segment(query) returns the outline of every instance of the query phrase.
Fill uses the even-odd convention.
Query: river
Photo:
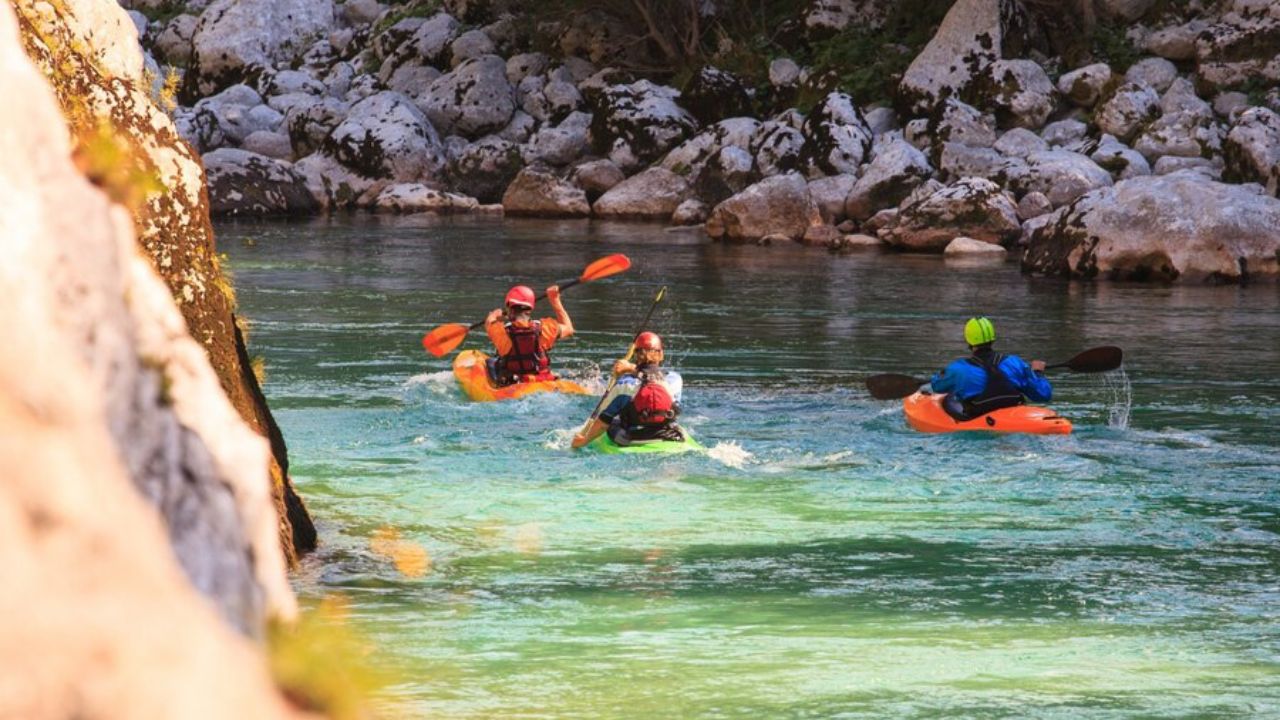
[[[339,594],[372,648],[369,661],[396,677],[377,700],[388,716],[614,718],[693,717],[1251,717],[1280,716],[1280,288],[1077,284],[1021,277],[1015,265],[956,265],[939,258],[870,253],[839,256],[800,247],[729,247],[648,225],[361,216],[309,223],[226,223],[217,230],[251,329],[250,350],[265,361],[265,390],[289,444],[293,478],[319,524],[322,545],[294,580],[304,603]],[[685,422],[711,453],[661,458],[580,455],[566,450],[569,434],[591,410],[593,398],[541,395],[506,404],[468,404],[442,360],[424,354],[419,338],[438,323],[479,321],[517,281],[541,288],[614,251],[633,258],[630,273],[564,293],[579,334],[556,349],[555,364],[572,376],[599,382],[598,369],[625,350],[629,334],[659,285],[671,290],[654,323],[685,380]],[[926,373],[964,352],[960,326],[973,313],[994,318],[1003,350],[1059,362],[1092,345],[1117,344],[1127,350],[1124,376],[1055,375],[1054,407],[1077,424],[1071,437],[924,436],[907,429],[898,403],[872,401],[860,381],[875,372]],[[486,347],[478,331],[464,347]]]

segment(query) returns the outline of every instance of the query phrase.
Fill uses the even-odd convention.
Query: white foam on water
[[[1132,390],[1131,383],[1122,365],[1116,371],[1104,373],[1102,377],[1104,386],[1110,393],[1108,426],[1115,429],[1128,430],[1132,405]]]
[[[418,374],[410,377],[404,384],[408,387],[438,385],[445,384],[450,384],[454,382],[452,370],[443,370],[441,371]]]
[[[572,439],[577,432],[577,428],[563,428],[550,430],[543,444],[544,448],[552,450],[567,450],[571,448],[571,443]]]
[[[734,441],[728,441],[716,444],[708,450],[708,455],[722,464],[735,469],[741,469],[755,457],[750,452]]]

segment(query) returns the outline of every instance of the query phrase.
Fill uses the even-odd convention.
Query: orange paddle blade
[[[595,261],[587,266],[579,278],[581,282],[589,282],[605,278],[628,270],[631,266],[631,260],[624,254],[614,254]]]
[[[464,324],[447,324],[436,328],[422,338],[422,344],[426,351],[437,357],[444,356],[459,346],[470,330],[469,326]]]

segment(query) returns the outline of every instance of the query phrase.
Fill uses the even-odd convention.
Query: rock
[[[184,80],[184,100],[191,102],[238,83],[254,83],[263,71],[296,61],[314,41],[323,37],[335,26],[332,0],[215,0],[203,14],[192,38],[192,64]]]
[[[1064,150],[1051,150],[1031,154],[1027,159],[1027,172],[1014,183],[1021,192],[1039,192],[1045,194],[1055,208],[1065,205],[1091,190],[1112,185],[1113,179],[1109,173],[1084,155]]]
[[[932,173],[932,167],[924,154],[904,141],[896,140],[878,147],[874,158],[864,173],[855,182],[845,200],[845,212],[848,217],[858,220],[865,220],[882,208],[895,206],[905,198]]]
[[[405,96],[389,91],[376,94],[356,103],[347,116],[324,141],[322,150],[355,172],[370,178],[385,178],[400,182],[412,182],[433,176],[441,167],[444,160],[438,135],[423,113]]]
[[[854,175],[835,175],[808,181],[808,191],[811,199],[817,207],[824,222],[834,225],[846,218],[846,200],[853,188],[857,179]]]
[[[612,85],[604,88],[593,98],[588,95],[588,104],[592,109],[592,122],[590,133],[593,148],[598,154],[606,155],[625,171],[656,161],[672,148],[694,133],[698,122],[675,102],[680,93],[672,88],[656,85],[644,79],[628,85]]]
[[[450,45],[451,66],[455,68],[465,61],[487,55],[494,55],[496,51],[495,45],[490,37],[482,30],[474,29],[461,33]]]
[[[761,123],[751,118],[729,118],[709,126],[668,153],[661,162],[661,166],[678,174],[696,177],[708,160],[725,148],[730,146],[749,150],[761,127]]]
[[[778,88],[788,88],[796,86],[799,81],[801,70],[800,66],[789,58],[777,58],[770,63],[768,71],[768,77],[771,85]]]
[[[310,105],[297,105],[290,109],[284,122],[296,157],[303,157],[316,151],[333,130],[345,119],[350,110],[348,104],[333,98],[324,98],[313,101]]]
[[[908,67],[899,85],[900,108],[913,116],[927,114],[944,99],[959,97],[976,76],[984,72],[990,64],[1002,57],[1005,28],[1011,25],[1017,10],[1003,0],[956,0],[934,36]]]
[[[1115,179],[1124,179],[1151,174],[1151,169],[1149,163],[1141,154],[1125,145],[1110,135],[1104,135],[1098,147],[1090,156],[1094,162],[1112,174]]]
[[[1055,87],[1040,65],[1031,60],[994,60],[979,77],[973,92],[983,99],[982,106],[993,110],[999,127],[1020,127],[1034,130],[1043,126],[1056,107]]]
[[[249,152],[280,160],[292,160],[293,152],[289,136],[283,133],[263,130],[252,133],[242,142],[242,149]]]
[[[892,108],[886,107],[874,107],[867,110],[864,115],[867,125],[876,137],[896,129],[899,127],[899,119],[896,113]]]
[[[511,122],[496,134],[501,138],[514,143],[522,144],[528,141],[537,128],[538,124],[536,120],[522,111],[518,110],[513,115]]]
[[[193,108],[195,115],[205,115],[208,123],[215,127],[225,141],[238,146],[251,133],[261,130],[273,131],[279,128],[283,122],[284,116],[277,111],[263,104],[259,95],[246,85],[230,86],[220,94],[198,101]],[[207,145],[211,149],[217,146]]]
[[[1109,133],[1126,142],[1131,141],[1145,125],[1159,117],[1159,96],[1150,86],[1128,82],[1118,88],[1111,97],[1102,102],[1095,115],[1095,121],[1102,132]]]
[[[294,171],[301,176],[308,190],[322,210],[331,210],[353,207],[375,185],[375,181],[351,170],[333,158],[320,152],[316,152],[296,161],[293,166]]]
[[[550,58],[544,53],[537,52],[533,53],[525,53],[512,56],[507,61],[507,79],[513,85],[517,85],[527,77],[542,75],[550,66]]]
[[[939,174],[941,178],[950,182],[967,177],[983,177],[994,181],[1003,186],[1009,184],[1026,173],[1026,162],[1019,158],[1006,156],[991,148],[973,147],[953,142],[944,143],[938,164]]]
[[[1143,59],[1134,64],[1126,71],[1125,78],[1128,82],[1148,86],[1158,92],[1164,92],[1178,77],[1177,67],[1171,62],[1165,59],[1156,57]]]
[[[1053,211],[1053,205],[1046,195],[1040,192],[1032,191],[1023,196],[1017,206],[1018,217],[1024,222],[1047,214]]]
[[[1048,124],[1042,131],[1042,137],[1049,145],[1060,148],[1071,146],[1085,139],[1088,132],[1088,126],[1079,120],[1067,119]]]
[[[1041,274],[1105,279],[1168,282],[1238,282],[1257,278],[1276,279],[1280,274],[1280,201],[1239,187],[1210,181],[1195,173],[1182,172],[1169,175],[1133,178],[1088,195],[1078,203],[1049,216],[1053,220],[1031,235],[1023,263],[1023,271]]]
[[[1003,134],[995,143],[994,149],[1004,155],[1024,159],[1032,153],[1050,150],[1050,143],[1026,128],[1015,128]]]
[[[801,132],[790,126],[772,120],[761,124],[752,143],[751,149],[754,153],[756,167],[760,175],[768,177],[795,171],[801,167],[801,155],[804,149],[805,140]]]
[[[674,225],[681,226],[697,225],[705,221],[709,213],[709,208],[701,201],[695,198],[690,198],[679,204],[672,215],[671,221]]]
[[[545,169],[526,167],[519,172],[503,196],[502,203],[505,213],[516,215],[529,215],[545,217],[587,217],[590,213],[591,207],[583,190],[567,182]]]
[[[808,141],[802,153],[807,156],[810,162],[826,174],[856,174],[871,147],[873,135],[864,118],[850,96],[843,93],[830,93],[818,104],[806,119],[803,132]]]
[[[206,154],[203,158],[207,176],[212,215],[266,216],[275,215],[301,215],[315,212],[319,206],[308,190],[302,177],[293,171],[289,163],[243,150],[224,148]]]
[[[397,67],[385,80],[386,89],[403,94],[416,102],[424,102],[432,85],[443,75],[439,70],[433,67],[419,64],[415,62],[408,62]]]
[[[1274,81],[1280,80],[1280,17],[1275,14],[1252,13],[1228,13],[1218,22],[1211,25],[1197,36],[1196,45],[1197,74],[1201,83],[1212,87],[1225,89],[1262,78]]]
[[[341,99],[347,96],[357,75],[354,66],[348,62],[338,62],[323,77],[327,95],[336,99]]]
[[[703,164],[694,179],[694,190],[697,196],[709,205],[714,205],[736,194],[758,180],[760,176],[755,172],[752,156],[745,150],[732,144],[722,148]]]
[[[1195,157],[1166,156],[1158,159],[1153,166],[1153,174],[1161,176],[1183,171],[1198,173],[1207,179],[1216,180],[1222,180],[1223,165],[1221,161]]]
[[[992,147],[997,140],[995,116],[983,113],[971,106],[954,99],[946,99],[929,119],[926,133],[936,151],[940,151],[943,144],[947,142],[955,142],[974,147]]]
[[[438,190],[419,183],[402,183],[390,185],[380,192],[374,202],[374,208],[379,211],[387,211],[399,213],[425,213],[446,214],[472,212],[480,206],[476,199],[465,195]]]
[[[585,154],[588,149],[588,130],[590,123],[590,116],[584,113],[574,113],[557,127],[544,127],[533,135],[528,144],[524,156],[526,163],[542,162],[554,166],[562,166],[570,164]]]
[[[455,133],[472,138],[499,131],[509,123],[516,108],[514,91],[506,79],[506,63],[497,56],[487,55],[464,62],[452,71],[434,81],[420,100],[420,106],[435,127],[445,132]]]
[[[258,86],[260,94],[265,98],[273,96],[295,93],[301,93],[319,97],[325,94],[325,86],[308,74],[297,70],[281,70],[262,73],[259,79]]]
[[[1208,119],[1213,119],[1213,110],[1209,103],[1199,97],[1196,92],[1192,82],[1184,78],[1178,78],[1170,86],[1161,97],[1161,110],[1163,115],[1169,115],[1177,113],[1188,113]]]
[[[519,147],[513,143],[495,136],[488,136],[470,145],[449,159],[447,175],[450,187],[483,203],[499,202],[505,191],[524,165]]]
[[[1162,28],[1148,35],[1143,43],[1143,49],[1152,54],[1169,60],[1178,61],[1193,60],[1196,55],[1196,37],[1207,28],[1207,24],[1202,21],[1197,20],[1186,24]]]
[[[883,247],[884,243],[879,238],[864,234],[847,234],[843,236],[838,244],[833,244],[832,249],[845,250],[876,249]]]
[[[694,76],[681,96],[681,104],[688,109],[697,120],[704,125],[715,123],[726,118],[747,116],[752,113],[752,99],[749,87],[742,79],[731,73],[706,65]]]
[[[966,178],[930,193],[914,193],[901,203],[893,224],[878,231],[881,238],[891,245],[904,250],[927,252],[940,252],[954,239],[962,236],[997,245],[1011,242],[1019,236],[1021,229],[1014,204],[994,182],[980,178]]]
[[[347,0],[341,7],[341,16],[347,24],[355,26],[366,25],[378,20],[387,8],[376,0]]]
[[[843,241],[843,235],[838,229],[831,225],[827,224],[809,225],[800,239],[801,243],[808,246],[829,246]]]
[[[1240,113],[1227,135],[1223,147],[1225,166],[1224,176],[1231,182],[1256,182],[1262,184],[1271,195],[1280,197],[1280,115],[1266,108],[1255,107]]]
[[[1110,18],[1126,21],[1133,21],[1140,18],[1155,5],[1156,0],[1100,0],[1099,8],[1103,15]]]
[[[1134,142],[1134,148],[1150,161],[1166,156],[1207,158],[1221,154],[1224,131],[1211,117],[1192,112],[1179,112],[1165,115],[1148,126]]]
[[[1224,118],[1234,120],[1236,114],[1244,111],[1250,106],[1248,97],[1245,93],[1234,91],[1226,91],[1218,94],[1214,99],[1212,105],[1215,113]]]
[[[1057,86],[1059,92],[1077,106],[1085,108],[1092,108],[1101,96],[1104,90],[1112,81],[1113,73],[1109,65],[1105,63],[1096,63],[1065,74],[1060,77]]]
[[[153,43],[152,48],[158,59],[171,65],[186,66],[190,63],[193,53],[192,40],[199,22],[199,17],[189,14],[180,14],[168,21],[157,35]]]
[[[877,233],[881,229],[886,228],[895,223],[898,213],[898,208],[887,208],[878,212],[869,219],[863,223],[862,227],[866,232]],[[937,183],[931,180],[926,183]]]
[[[706,232],[713,238],[729,242],[749,242],[777,234],[792,240],[800,240],[817,215],[817,210],[810,200],[805,179],[796,172],[767,177],[714,207],[707,221]]]
[[[207,152],[222,146],[226,143],[226,138],[213,115],[209,113],[199,113],[189,108],[178,107],[174,109],[173,118],[175,126],[175,131],[181,139],[187,143],[197,152]]]
[[[381,45],[384,59],[379,72],[386,78],[403,64],[415,64],[440,68],[449,66],[450,47],[459,34],[460,25],[457,20],[447,13],[440,12],[420,22],[409,22],[417,18],[409,18],[398,23],[384,33],[389,38]],[[502,71],[505,77],[505,63]]]
[[[870,2],[859,0],[816,0],[808,5],[803,17],[803,25],[809,32],[826,33],[840,31],[851,25],[873,29],[879,29],[885,21],[890,4],[887,0],[874,0]]]
[[[607,218],[650,219],[669,219],[679,205],[691,197],[691,188],[684,178],[661,167],[652,167],[619,183],[607,191],[593,204],[592,211],[597,216]]]
[[[611,160],[601,159],[582,163],[575,167],[573,173],[573,182],[584,191],[589,199],[594,200],[625,179],[625,175]]]
[[[943,254],[948,257],[961,256],[992,256],[1002,258],[1006,257],[1008,251],[1003,247],[999,245],[966,237],[957,237],[946,244]]]

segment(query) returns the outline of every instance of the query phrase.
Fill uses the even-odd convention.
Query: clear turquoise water
[[[401,677],[378,701],[388,717],[1280,717],[1280,382],[1280,288],[1087,286],[1022,278],[1013,264],[984,268],[948,265],[940,258],[867,254],[842,257],[794,247],[725,247],[650,226],[412,218],[347,219],[311,224],[231,224],[219,229],[251,328],[250,349],[266,359],[268,395],[289,443],[295,480],[319,522],[323,546],[295,581],[304,599],[340,592],[375,648],[371,659]],[[468,404],[441,361],[421,351],[420,335],[440,322],[479,320],[514,281],[545,285],[610,252],[627,252],[636,263],[630,274],[565,294],[580,334],[556,352],[556,364],[583,379],[624,349],[633,324],[660,283],[672,290],[656,324],[686,380],[686,422],[713,454],[655,458],[580,456],[565,450],[568,434],[590,410],[592,398],[543,395],[505,404]],[[962,352],[958,324],[973,312],[995,317],[1005,349],[1054,361],[1099,343],[1125,346],[1133,409],[1125,424],[1120,380],[1058,375],[1053,406],[1077,423],[1071,437],[922,436],[907,429],[897,405],[870,400],[859,381],[874,371],[924,373]],[[431,556],[431,571],[416,578],[400,572],[374,539],[390,529]]]

